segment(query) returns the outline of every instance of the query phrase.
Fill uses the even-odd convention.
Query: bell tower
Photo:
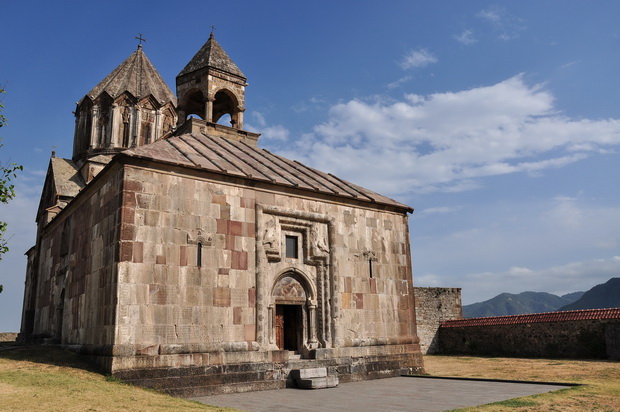
[[[243,114],[245,110],[244,95],[247,84],[245,76],[222,48],[211,33],[208,40],[179,74],[176,78],[176,88],[178,99],[178,125],[183,124],[190,115],[196,115],[208,123],[217,123],[225,114],[230,116],[230,127],[243,130]]]

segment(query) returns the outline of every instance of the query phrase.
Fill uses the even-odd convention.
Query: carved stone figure
[[[329,254],[329,249],[326,237],[326,232],[325,234],[320,231],[318,225],[312,225],[310,232],[310,240],[312,251],[313,256],[320,256]]]

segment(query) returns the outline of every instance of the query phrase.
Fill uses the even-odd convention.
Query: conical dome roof
[[[177,77],[179,77],[196,71],[208,67],[214,68],[246,79],[245,75],[240,70],[231,59],[215,39],[212,32],[208,40],[184,68]]]
[[[162,105],[169,101],[176,105],[176,98],[175,96],[144,53],[140,45],[138,49],[133,53],[87,94],[88,97],[93,100],[105,92],[113,98],[117,97],[123,93],[128,92],[138,99],[151,95]]]

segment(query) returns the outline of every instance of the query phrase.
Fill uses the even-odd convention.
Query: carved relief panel
[[[300,296],[304,296],[305,302],[303,306],[304,332],[304,348],[309,349],[320,347],[326,348],[334,346],[336,339],[335,320],[338,316],[337,281],[335,260],[331,246],[334,235],[332,219],[327,216],[313,213],[282,209],[257,204],[257,328],[257,339],[261,345],[275,344],[276,305],[282,301],[281,292],[281,285],[277,284],[285,276],[292,276],[302,281],[295,286],[304,285],[303,294],[298,290]]]

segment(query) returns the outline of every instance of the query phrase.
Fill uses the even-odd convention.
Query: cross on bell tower
[[[135,36],[135,39],[139,40],[139,43],[138,48],[141,49],[142,47],[142,42],[146,42],[146,38],[145,40],[142,36],[142,32],[141,34],[140,32],[138,36]]]

